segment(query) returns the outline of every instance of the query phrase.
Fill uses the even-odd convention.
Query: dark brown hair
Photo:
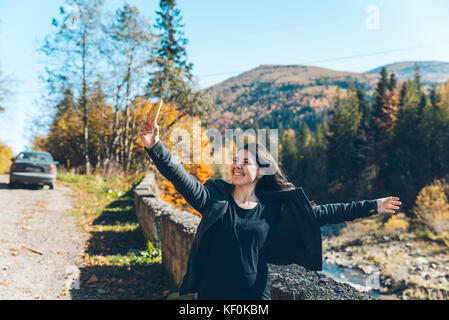
[[[256,161],[260,168],[266,168],[271,167],[270,171],[275,173],[273,174],[266,174],[261,178],[259,180],[256,185],[256,190],[275,191],[284,190],[288,190],[296,188],[294,184],[290,182],[286,175],[282,171],[277,164],[273,156],[261,143],[246,143],[242,148],[251,152],[256,159]]]

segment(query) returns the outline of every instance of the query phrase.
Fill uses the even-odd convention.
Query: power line
[[[416,47],[401,48],[389,50],[375,52],[356,55],[328,59],[318,60],[313,60],[304,62],[304,64],[317,63],[329,62],[338,61],[356,58],[363,57],[385,54],[404,51],[409,51],[418,49],[434,47],[448,45],[449,43],[449,42],[443,42],[443,43],[427,45],[415,46]]]
[[[361,54],[348,56],[331,58],[318,60],[314,60],[304,61],[298,65],[302,65],[316,63],[330,62],[337,61],[346,60],[364,57],[379,55],[397,52],[408,51],[419,49],[435,47],[449,45],[449,42],[443,42],[443,43],[423,45],[411,47],[394,49],[381,51],[365,53]],[[226,72],[220,73],[200,75],[198,76],[204,78],[217,76],[230,74],[241,73],[249,70],[240,70],[238,71]]]
[[[342,19],[346,19],[356,17],[366,16],[367,14],[366,12],[360,13],[354,13],[346,15],[343,15],[328,17],[324,19],[316,19],[308,21],[298,24],[293,24],[275,27],[259,29],[244,33],[240,33],[231,35],[231,34],[219,36],[214,36],[212,40],[219,40],[230,38],[240,38],[244,37],[248,35],[253,35],[277,30],[290,29],[310,25],[315,25],[313,24],[319,25],[330,21]],[[418,2],[420,1],[416,1],[411,3],[410,2],[405,5],[401,4],[390,8],[391,9],[407,7],[410,8],[422,3]],[[207,41],[212,39],[208,36]]]

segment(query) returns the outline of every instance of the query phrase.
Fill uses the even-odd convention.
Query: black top
[[[302,187],[298,187],[291,190],[265,191],[256,195],[261,199],[285,202],[286,208],[269,240],[270,245],[267,249],[267,262],[282,265],[295,263],[311,270],[322,270],[322,244],[320,226],[340,223],[374,215],[378,213],[377,199],[370,200],[354,201],[347,203],[338,203],[322,204],[312,208],[309,200]],[[228,204],[223,200],[231,198],[228,190],[233,185],[221,179],[208,179],[204,184],[192,175],[187,173],[183,167],[178,161],[174,161],[173,156],[160,140],[150,149],[145,149],[161,174],[170,181],[192,207],[202,214],[202,218],[193,241],[187,264],[187,270],[180,287],[180,296],[189,293],[198,292],[198,284],[200,276],[198,266],[199,250],[204,246],[209,247],[203,236],[212,233],[210,229],[223,214],[222,208]],[[207,265],[203,268],[208,269]]]
[[[267,300],[271,299],[270,290],[270,282],[266,258],[266,242],[279,219],[280,207],[280,202],[262,202],[252,209],[244,209],[238,206],[232,197],[227,212],[205,234],[200,247],[198,264],[199,286],[198,299],[242,299]]]

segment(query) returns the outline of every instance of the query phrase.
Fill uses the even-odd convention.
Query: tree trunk
[[[84,144],[85,164],[86,170],[86,174],[90,174],[90,163],[89,159],[88,138],[88,121],[87,98],[87,87],[86,64],[86,35],[84,32],[82,40],[82,79],[82,94],[81,101],[83,110]]]
[[[111,149],[111,154],[115,162],[117,163],[119,159],[118,160],[119,154],[119,150],[118,146],[121,133],[121,129],[119,126],[119,111],[120,91],[123,84],[123,83],[117,86],[116,98],[114,114],[114,121],[112,133],[111,144],[110,151]]]
[[[128,172],[131,166],[132,158],[132,152],[134,145],[134,135],[136,127],[136,111],[134,107],[133,112],[131,130],[131,139],[127,153],[128,159],[127,157],[125,172]]]
[[[130,91],[131,73],[131,69],[133,61],[133,57],[132,54],[129,58],[127,68],[127,73],[125,78],[126,84],[126,94],[125,98],[126,103],[125,110],[125,125],[124,138],[124,142],[123,167],[126,172],[127,171],[128,165],[128,156],[129,134],[129,125],[130,119],[129,115],[130,99]]]

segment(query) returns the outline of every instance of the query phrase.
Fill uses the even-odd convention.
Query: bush
[[[0,143],[0,174],[7,173],[9,172],[9,170],[11,163],[10,159],[13,157],[13,152],[11,148],[5,144],[1,142]]]
[[[407,220],[407,219],[403,213],[399,213],[399,214],[391,216],[388,220],[384,225],[384,231],[389,234],[396,234],[404,232],[407,232],[410,226],[410,224]]]
[[[435,180],[432,184],[425,187],[419,192],[413,211],[419,221],[430,228],[434,232],[438,234],[443,234],[443,232],[449,232],[449,203],[448,199],[449,191],[449,186],[445,179]]]

